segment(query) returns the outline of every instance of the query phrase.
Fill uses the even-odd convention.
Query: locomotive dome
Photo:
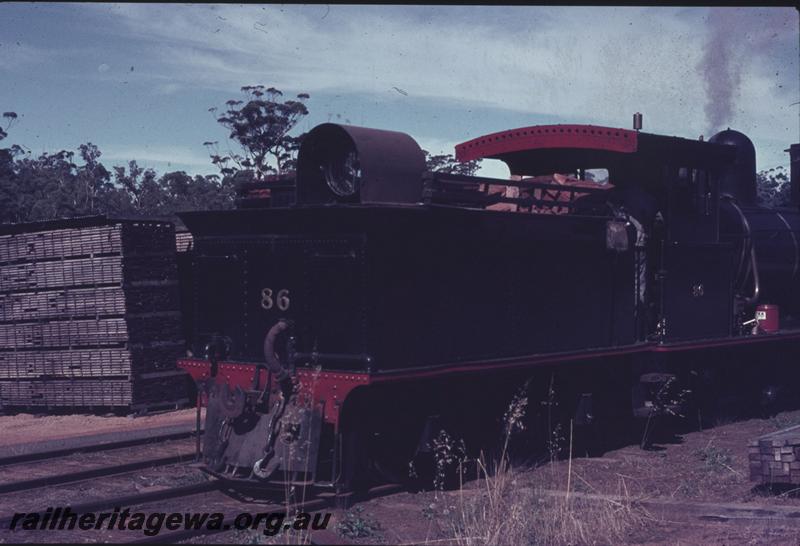
[[[721,183],[721,191],[736,198],[743,204],[754,205],[757,199],[756,159],[755,148],[751,140],[742,133],[729,128],[716,134],[711,138],[710,142],[729,146],[735,148],[735,159],[726,171]]]

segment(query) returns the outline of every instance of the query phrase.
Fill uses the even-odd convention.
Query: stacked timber
[[[800,484],[800,425],[777,431],[760,437],[750,442],[748,446],[750,474],[750,480],[763,484]]]
[[[193,246],[193,237],[191,233],[184,229],[182,230],[176,230],[175,236],[176,246],[176,250],[179,255],[187,252],[191,250]]]
[[[94,217],[1,227],[0,232],[0,407],[126,407],[133,410],[179,404],[187,399],[186,374],[176,368],[176,359],[183,351],[174,228],[170,222],[110,219]]]
[[[177,271],[180,290],[180,307],[182,319],[182,337],[189,341],[192,337],[195,311],[193,301],[194,295],[193,291],[194,283],[193,273],[194,269],[193,248],[193,238],[190,232],[183,230],[176,230],[175,236]],[[191,355],[191,347],[187,346],[186,349]]]

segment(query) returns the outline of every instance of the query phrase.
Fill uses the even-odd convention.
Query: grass
[[[631,500],[623,481],[620,481],[618,500],[613,498],[588,498],[575,491],[575,483],[581,478],[568,469],[565,489],[554,493],[538,487],[522,487],[523,476],[506,465],[500,465],[494,474],[484,473],[474,489],[460,488],[450,506],[450,530],[453,541],[460,546],[498,546],[510,544],[559,545],[624,544],[629,531],[642,526],[648,516]]]
[[[741,474],[731,466],[732,460],[731,451],[727,449],[722,449],[718,448],[712,444],[713,439],[708,442],[705,448],[698,450],[697,454],[702,461],[704,461],[706,468],[712,471],[718,471],[727,470],[736,474]]]
[[[526,476],[509,465],[507,450],[510,437],[514,432],[522,431],[527,399],[517,395],[505,415],[505,442],[499,459],[489,466],[482,458],[477,461],[477,479],[469,484],[462,483],[457,490],[441,495],[437,503],[422,511],[426,519],[438,519],[445,536],[429,544],[444,542],[461,546],[502,546],[510,544],[563,545],[622,544],[631,530],[642,526],[648,516],[630,499],[624,480],[620,480],[618,497],[589,498],[576,491],[576,485],[585,491],[593,487],[572,470],[572,429],[568,430],[569,442],[569,458],[563,490],[555,492],[538,487],[526,486],[523,482]]]
[[[375,538],[380,536],[382,529],[380,524],[373,518],[363,512],[363,507],[358,506],[353,509],[346,512],[336,526],[337,532],[342,536],[353,539],[366,538]]]
[[[793,413],[784,413],[778,414],[770,418],[770,424],[776,429],[774,430],[779,430],[795,426],[800,425],[800,417],[797,413],[791,412]]]

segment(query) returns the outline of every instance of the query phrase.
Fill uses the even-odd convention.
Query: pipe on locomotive
[[[742,277],[741,284],[743,286],[752,270],[753,276],[753,295],[742,300],[745,305],[753,305],[757,303],[760,295],[760,284],[758,270],[758,264],[755,251],[755,247],[753,244],[751,227],[745,215],[736,201],[732,196],[726,194],[729,203],[739,215],[744,230],[744,234],[742,246],[742,254],[740,260],[739,272],[737,270],[737,280]],[[747,248],[749,247],[750,263],[746,272],[742,275],[742,268],[744,265],[744,259],[748,253]]]
[[[292,326],[291,321],[284,319],[280,319],[277,323],[272,326],[264,338],[263,349],[265,359],[267,364],[267,368],[274,376],[276,381],[285,389],[286,384],[290,379],[290,370],[280,362],[275,349],[275,343],[278,337]],[[255,375],[258,377],[258,370]]]

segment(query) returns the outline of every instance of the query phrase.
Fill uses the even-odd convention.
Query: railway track
[[[74,486],[103,478],[118,477],[141,470],[180,464],[194,459],[195,454],[191,431],[87,445],[72,446],[49,450],[16,454],[0,458],[0,466],[5,476],[25,476],[25,479],[9,481],[0,484],[0,495],[22,494],[26,500],[49,499],[48,488],[60,486]],[[209,502],[209,494],[225,489],[224,481],[208,477],[202,482],[122,495],[111,495],[76,504],[72,503],[64,504],[75,514],[109,511],[117,508],[136,507],[140,512],[169,512],[175,509],[175,500],[180,499],[181,506],[192,506],[192,512],[204,512],[203,505]],[[236,530],[233,522],[237,514],[254,511],[254,505],[220,494],[209,507],[211,512],[221,511],[226,515],[222,529],[186,529],[161,533],[153,537],[140,537],[133,542],[175,542],[198,536]],[[27,541],[27,536],[34,536],[42,531],[9,530],[14,513],[7,513],[7,517],[0,518],[0,532],[4,531],[15,541]],[[298,509],[314,512],[334,504],[337,498],[330,493],[304,501]],[[286,510],[282,492],[275,491],[269,495],[267,510],[278,511]],[[51,473],[37,477],[37,472],[48,471],[55,464],[60,468],[77,466],[76,471]],[[14,512],[21,511],[13,496],[6,496],[6,510],[13,506]],[[387,494],[398,489],[381,487],[371,491],[369,495]],[[81,468],[87,465],[102,463],[110,459],[123,459],[115,464],[102,464],[93,468]],[[41,489],[41,494],[28,494]],[[43,511],[44,505],[34,509]],[[35,511],[32,507],[23,511]],[[169,453],[177,449],[180,453]],[[262,504],[259,511],[265,511]]]
[[[211,478],[197,483],[122,495],[112,495],[69,506],[74,513],[110,511],[115,508],[135,507],[144,513],[181,511],[202,512],[220,512],[224,514],[224,523],[220,528],[184,529],[162,532],[152,537],[126,533],[132,540],[117,533],[110,540],[124,540],[128,543],[175,543],[203,536],[236,532],[234,521],[237,515],[246,512],[287,511],[282,492],[276,491],[265,499],[272,504],[262,505],[243,502],[227,494],[230,485],[223,480]],[[722,525],[731,528],[779,528],[797,531],[800,527],[800,506],[782,505],[758,505],[754,503],[730,503],[690,502],[656,498],[624,498],[611,495],[592,494],[572,491],[569,496],[587,501],[628,503],[643,509],[655,519],[702,527]],[[94,446],[55,450],[0,459],[0,465],[6,470],[49,461],[60,456],[80,457],[88,453],[99,453],[98,458],[105,457],[104,452],[125,451],[130,454],[130,447],[145,447],[161,440],[174,442],[186,451],[179,453],[132,460],[118,464],[9,482],[0,484],[0,495],[66,485],[167,465],[177,465],[193,459],[191,433],[156,436]],[[360,497],[353,495],[336,497],[331,493],[324,493],[294,505],[299,511],[316,512],[332,507],[336,504],[358,502],[392,494],[400,490],[400,486],[388,484],[370,490]],[[20,531],[10,534],[8,530],[12,517],[0,518],[0,531],[5,531],[12,541],[25,541],[40,531]],[[333,535],[329,533],[310,537],[311,542],[330,543]],[[539,491],[548,496],[564,496],[564,491]]]
[[[17,511],[40,498],[51,502],[53,492],[58,490],[63,497],[64,489],[47,489],[62,486],[74,486],[76,491],[83,491],[95,481],[111,478],[117,478],[132,474],[131,483],[136,478],[134,472],[184,464],[195,460],[195,432],[173,431],[166,434],[151,434],[125,440],[108,441],[89,445],[85,444],[86,437],[79,439],[77,444],[50,450],[26,452],[4,457],[0,461],[0,473],[3,477],[0,487],[0,497],[5,510]],[[189,494],[198,487],[205,489],[211,486],[194,484],[189,488],[163,492],[151,492],[76,505],[70,504],[73,509],[91,510],[103,507],[106,502],[123,502],[177,495]],[[0,529],[7,529],[13,516],[0,519]]]
[[[705,502],[655,498],[628,498],[617,495],[596,494],[571,491],[570,497],[592,502],[611,502],[621,506],[626,505],[643,508],[653,517],[669,521],[678,521],[688,523],[727,523],[733,525],[753,526],[758,525],[800,529],[800,506],[772,504],[758,505],[750,503],[735,503]],[[542,494],[551,497],[562,498],[568,495],[564,491],[542,490]]]
[[[41,477],[4,483],[0,483],[0,495],[19,491],[28,491],[39,488],[72,483],[103,477],[109,477],[138,470],[175,464],[193,460],[196,454],[192,451],[176,455],[138,460],[128,463],[104,466],[76,472]]]
[[[0,468],[18,464],[58,458],[81,453],[91,453],[132,447],[174,440],[196,437],[195,428],[189,430],[172,431],[159,434],[150,434],[132,438],[127,434],[100,435],[92,437],[81,437],[77,439],[63,441],[64,447],[36,450],[28,450],[25,445],[17,448],[13,446],[4,450],[6,452],[16,449],[20,452],[3,455],[0,455]],[[98,441],[91,441],[96,437]],[[105,441],[104,438],[112,438]]]
[[[402,486],[395,484],[385,484],[374,487],[359,495],[347,494],[338,497],[332,494],[313,498],[291,506],[287,509],[281,498],[275,496],[276,503],[270,506],[279,511],[288,510],[295,510],[307,512],[316,512],[333,507],[343,502],[347,504],[354,502],[368,500],[392,494],[403,490]],[[222,529],[184,529],[128,541],[129,544],[152,544],[165,543],[172,544],[199,537],[235,531],[233,521],[239,513],[255,511],[252,504],[241,503],[240,505],[224,512],[225,516]],[[329,531],[318,533],[316,537],[313,533],[308,537],[311,544],[331,544],[333,536]]]
[[[202,536],[237,531],[234,523],[236,516],[244,512],[269,511],[282,512],[295,510],[309,512],[317,512],[333,506],[341,502],[352,502],[366,500],[395,493],[401,490],[401,486],[392,484],[377,486],[357,496],[352,494],[338,497],[333,494],[324,494],[287,506],[281,493],[276,492],[262,500],[260,504],[248,503],[227,495],[212,502],[213,510],[203,507],[203,503],[209,503],[208,493],[224,492],[226,485],[224,481],[212,478],[205,481],[188,485],[147,492],[97,499],[83,503],[70,505],[71,513],[78,514],[93,512],[110,511],[116,508],[137,507],[138,511],[149,513],[175,511],[161,506],[148,507],[147,504],[179,499],[187,500],[193,496],[198,496],[197,501],[192,503],[192,512],[214,511],[224,513],[223,524],[218,528],[181,529],[124,541],[132,544],[175,543]],[[0,519],[0,531],[9,532],[14,539],[20,536],[15,533],[36,533],[41,531],[10,531],[13,516]],[[328,543],[331,537],[323,538],[317,543]]]
[[[77,440],[77,444],[53,450],[25,452],[0,459],[0,468],[5,479],[0,482],[0,494],[29,491],[41,488],[68,484],[121,475],[139,470],[189,462],[195,459],[196,443],[192,441],[193,432],[182,431],[155,435],[147,435],[137,438],[85,445],[86,437]]]
[[[242,512],[288,511],[281,492],[275,492],[264,499],[268,504],[247,503],[224,494],[229,485],[223,480],[210,478],[202,482],[154,491],[101,498],[69,506],[74,514],[107,511],[117,508],[135,507],[144,513],[176,511],[173,504],[170,508],[163,502],[182,498],[182,506],[192,506],[191,512],[220,512],[224,514],[223,524],[218,528],[183,529],[162,532],[154,536],[140,536],[124,541],[132,544],[175,543],[203,536],[236,531],[234,520]],[[625,498],[613,495],[593,494],[572,491],[569,496],[592,502],[611,502],[626,503],[643,508],[651,516],[659,520],[685,523],[691,525],[720,525],[793,529],[800,529],[800,507],[787,505],[757,505],[750,503],[687,502],[669,499],[649,498]],[[369,490],[361,495],[352,494],[338,497],[331,493],[324,493],[288,507],[307,512],[318,512],[342,503],[360,502],[402,491],[402,486],[387,483]],[[322,533],[317,540],[311,535],[311,543],[330,543],[330,533]],[[556,498],[565,496],[565,491],[545,490],[540,493]],[[11,517],[0,520],[0,530],[8,531]],[[213,492],[220,492],[219,497],[208,497]],[[193,495],[198,498],[188,503]]]
[[[233,522],[238,514],[247,511],[253,511],[253,508],[244,506],[238,510],[234,509],[223,511],[225,515],[221,529],[185,529],[163,533],[150,537],[144,537],[126,542],[130,544],[173,544],[194,538],[216,534],[235,531]],[[330,501],[323,499],[316,499],[303,504],[301,510],[309,512],[313,512],[322,510],[330,505]],[[275,504],[274,507],[284,509],[279,504]]]
[[[209,480],[188,485],[140,493],[97,499],[83,503],[70,505],[70,510],[76,514],[100,511],[107,509],[130,507],[149,502],[185,497],[201,493],[218,490],[221,485],[215,480]],[[13,517],[0,518],[0,530],[8,531]]]

